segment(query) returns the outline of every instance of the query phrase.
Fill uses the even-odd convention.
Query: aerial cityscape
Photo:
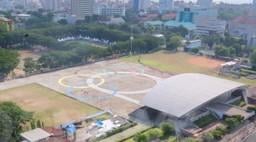
[[[0,142],[256,142],[256,0],[0,0]]]

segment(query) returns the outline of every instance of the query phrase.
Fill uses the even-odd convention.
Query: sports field
[[[140,58],[140,62],[144,65],[161,71],[166,72],[173,74],[186,73],[201,73],[219,77],[218,74],[218,70],[220,66],[220,65],[225,62],[219,60],[207,58],[208,57],[197,56],[185,53],[184,52],[172,53],[168,51],[161,51],[153,53],[137,56],[124,57],[123,60],[129,62],[138,63],[139,58]],[[230,78],[226,78],[236,81],[251,85],[255,85],[256,84],[256,80],[251,80],[244,78],[236,79]]]
[[[39,119],[43,121],[46,126],[56,126],[73,120],[77,120],[82,117],[90,115],[99,112],[100,110],[94,107],[78,101],[72,99],[52,90],[37,84],[30,84],[28,85],[22,86],[6,90],[0,91],[0,101],[10,101],[14,102],[18,105],[24,109],[28,111],[34,112],[35,119]]]

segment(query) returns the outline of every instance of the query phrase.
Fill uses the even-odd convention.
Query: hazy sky
[[[215,2],[222,2],[235,4],[248,3],[252,3],[253,0],[212,0]],[[198,0],[183,0],[186,1],[193,1],[194,2]],[[156,1],[158,0],[154,0]],[[177,1],[178,1],[179,0],[177,0]]]

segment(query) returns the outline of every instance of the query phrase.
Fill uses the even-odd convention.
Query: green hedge
[[[198,127],[203,128],[216,121],[217,120],[212,114],[208,114],[210,115],[207,115],[199,119],[194,122]]]

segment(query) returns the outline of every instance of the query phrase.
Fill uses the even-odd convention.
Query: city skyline
[[[253,0],[241,0],[243,1],[239,0],[212,0],[215,2],[220,3],[218,2],[223,2],[233,4],[241,4],[248,3],[252,3]],[[184,0],[184,1],[189,2],[190,1],[195,2],[198,0]],[[158,0],[151,0],[154,1],[160,1]],[[181,1],[183,0],[174,0],[177,1]]]

